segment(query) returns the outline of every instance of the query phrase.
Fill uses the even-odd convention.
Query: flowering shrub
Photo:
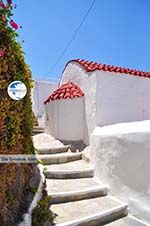
[[[0,50],[0,57],[3,57],[5,53],[4,52],[3,50]]]
[[[12,20],[11,19],[10,24],[13,28],[17,30],[18,28],[18,24],[17,24]]]
[[[31,88],[31,73],[27,65],[24,60],[24,55],[20,44],[16,42],[17,35],[16,30],[19,26],[11,19],[12,15],[13,4],[11,0],[7,0],[7,4],[0,0],[0,88],[1,94],[0,105],[0,120],[6,125],[7,131],[6,136],[2,142],[0,142],[0,151],[4,150],[13,149],[13,153],[15,148],[22,150],[21,153],[29,153],[33,152],[33,147],[31,139],[32,131],[32,114],[30,94]],[[21,101],[15,101],[9,98],[7,92],[7,88],[10,82],[15,80],[20,80],[25,83],[28,89],[26,97]]]
[[[10,20],[11,16],[13,16],[12,11],[13,7],[16,8],[16,4],[14,4],[14,7],[11,0],[7,0],[6,4],[1,0],[0,1],[0,20],[3,25],[8,25],[8,21],[10,21],[10,25],[15,29],[18,29],[18,25],[12,20]]]
[[[20,45],[16,40],[17,36],[18,36],[16,30],[20,27],[12,19],[13,14],[12,11],[16,6],[14,6],[11,0],[3,1],[0,0],[0,154],[15,154],[34,153],[34,150],[31,137],[32,135],[33,120],[30,94],[31,90],[31,73],[29,68],[25,62],[24,58],[24,54]],[[19,218],[19,214],[23,214],[20,211],[20,206],[25,197],[26,187],[28,186],[29,180],[32,175],[32,164],[0,164],[0,225],[7,226],[16,225],[14,222]],[[23,100],[17,101],[12,100],[8,95],[7,92],[8,85],[14,80],[19,80],[25,83],[27,87],[27,95]]]

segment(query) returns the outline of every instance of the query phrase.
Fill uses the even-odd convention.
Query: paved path
[[[59,141],[48,135],[42,133],[33,137],[35,147],[37,151],[39,159],[44,162],[44,172],[46,179],[47,191],[49,196],[51,196],[51,209],[56,216],[53,225],[60,226],[99,226],[103,225],[112,226],[146,226],[146,225],[133,218],[128,215],[128,208],[127,204],[123,203],[119,200],[109,195],[108,189],[106,185],[101,184],[99,180],[94,176],[94,168],[81,152],[76,151],[72,153],[68,145],[64,145]]]

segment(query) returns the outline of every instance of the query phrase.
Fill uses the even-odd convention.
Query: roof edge
[[[123,67],[106,64],[98,63],[91,61],[78,59],[74,59],[69,61],[68,61],[65,66],[60,79],[61,81],[64,72],[69,63],[75,63],[79,64],[79,66],[83,68],[86,72],[93,72],[97,70],[101,71],[112,72],[124,74],[127,74],[135,76],[144,77],[150,78],[150,72],[147,72],[139,70]]]

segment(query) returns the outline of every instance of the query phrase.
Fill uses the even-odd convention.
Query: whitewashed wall
[[[96,169],[96,174],[102,182],[107,184],[111,187],[112,193],[125,202],[128,202],[130,210],[139,218],[150,223],[150,184],[149,180],[150,170],[150,166],[149,162],[150,156],[150,121],[143,122],[143,120],[150,120],[150,78],[136,76],[111,72],[97,71],[88,74],[83,68],[76,63],[69,63],[64,72],[61,80],[61,84],[70,80],[80,86],[85,94],[85,110],[87,125],[87,132],[86,139],[89,143],[89,137],[91,137],[90,142],[91,155],[92,161]],[[125,124],[121,124],[124,122],[128,122]]]
[[[112,194],[119,198],[123,201],[129,204],[129,208],[130,212],[140,219],[149,223],[150,225],[150,179],[149,181],[150,173],[150,121],[140,121],[142,122],[122,123],[118,124],[109,126],[100,127],[96,127],[92,134],[91,139],[91,148],[90,146],[92,163],[94,164],[96,174],[102,183],[107,184],[111,189]]]
[[[84,93],[85,95],[85,109],[86,119],[85,117],[86,122],[85,125],[86,123],[84,134],[84,142],[87,144],[89,144],[89,137],[91,134],[96,125],[96,72],[91,73],[87,73],[83,68],[78,65],[80,64],[74,63],[69,63],[64,72],[62,76],[61,83],[61,84],[65,83],[70,80],[71,81],[79,86]]]
[[[56,138],[61,140],[70,141],[74,141],[83,140],[84,132],[85,124],[84,126],[85,121],[84,112],[84,97],[81,98],[67,99],[66,99],[51,101],[45,105],[46,111],[46,115],[47,123],[46,127],[48,128],[47,132]]]
[[[102,126],[123,122],[139,121],[143,120],[150,119],[150,78],[135,76],[124,74],[120,74],[111,72],[107,72],[97,71],[97,80],[96,103],[96,124]]]
[[[89,143],[89,138],[94,128],[98,125],[103,126],[123,122],[139,121],[143,120],[150,119],[150,93],[149,89],[150,85],[150,78],[141,77],[127,74],[101,71],[97,70],[97,71],[91,73],[87,73],[78,63],[71,62],[67,66],[62,76],[61,83],[62,84],[70,80],[78,85],[82,89],[85,94],[85,107],[87,126],[87,132],[85,136],[86,143]]]
[[[36,116],[38,117],[42,117],[42,115],[44,112],[44,102],[48,97],[58,86],[58,85],[52,82],[46,81],[34,81],[34,86],[32,90],[32,96],[33,110]]]

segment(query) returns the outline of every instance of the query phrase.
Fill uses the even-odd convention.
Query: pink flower
[[[10,25],[16,30],[17,30],[19,26],[18,27],[18,23],[17,25],[12,19],[10,22]]]
[[[0,50],[0,57],[3,57],[5,53],[3,50]]]
[[[5,4],[2,2],[0,2],[0,7],[4,9],[6,8]]]

